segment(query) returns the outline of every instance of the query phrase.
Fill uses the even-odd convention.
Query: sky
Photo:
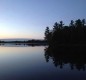
[[[37,39],[43,39],[44,37],[44,32],[46,27],[49,26],[50,26],[51,29],[53,25],[56,22],[58,22],[62,20],[62,21],[66,24],[64,25],[69,24],[70,20],[82,19],[86,19],[86,0],[0,0],[0,39],[13,38],[20,38]]]

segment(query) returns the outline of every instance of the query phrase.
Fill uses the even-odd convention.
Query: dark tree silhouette
[[[48,26],[46,29],[45,34],[45,41],[46,39],[50,46],[52,43],[52,45],[59,44],[79,44],[86,43],[86,30],[85,19],[81,20],[79,19],[75,21],[71,20],[70,24],[68,25],[70,26],[65,26],[63,23],[63,21],[58,22],[60,23],[55,22],[55,23],[52,30],[51,31]]]
[[[83,28],[85,25],[85,19],[83,19],[82,22]]]
[[[53,27],[53,31],[59,30],[58,29],[59,25],[56,21]]]
[[[52,33],[49,28],[50,27],[46,27],[45,34],[45,39],[49,44],[51,41],[52,37]]]
[[[48,36],[50,32],[49,27],[46,27],[45,34],[45,40],[48,40]]]

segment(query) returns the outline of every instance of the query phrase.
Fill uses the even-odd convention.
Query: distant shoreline
[[[15,45],[28,45],[35,46],[35,45],[39,46],[43,45],[47,45],[47,42],[44,40],[30,40],[26,41],[0,41],[0,45],[4,45],[8,44]]]

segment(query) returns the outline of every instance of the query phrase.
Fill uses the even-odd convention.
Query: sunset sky
[[[86,0],[0,0],[0,39],[5,38],[30,38],[39,39],[43,39],[44,35],[44,33],[46,26],[48,26],[52,27],[54,23],[54,22],[58,21],[56,22],[63,20],[65,24],[69,24],[70,20],[83,19],[83,18],[86,19]]]

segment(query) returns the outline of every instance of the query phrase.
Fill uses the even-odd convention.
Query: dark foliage
[[[81,20],[79,19],[75,21],[71,20],[71,21],[69,25],[70,26],[65,26],[61,20],[60,23],[57,23],[57,21],[54,25],[52,30],[49,29],[49,27],[46,27],[45,36],[45,41],[46,39],[49,45],[54,44],[54,45],[57,44],[74,44],[72,43],[77,44],[79,44],[86,43],[86,30],[85,19]]]

